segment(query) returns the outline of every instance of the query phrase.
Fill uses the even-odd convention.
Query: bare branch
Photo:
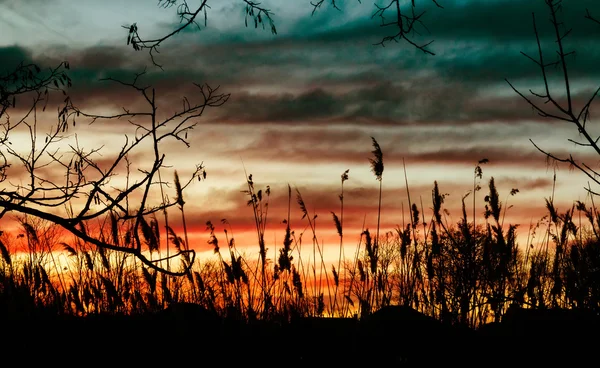
[[[407,9],[401,9],[400,0],[388,0],[387,5],[379,5],[375,4],[376,10],[371,18],[377,16],[381,18],[381,27],[390,27],[398,29],[375,44],[383,46],[390,41],[398,42],[402,40],[427,54],[436,55],[427,48],[433,41],[419,43],[413,40],[414,36],[420,34],[417,30],[417,25],[429,32],[421,19],[425,12],[415,13],[416,2],[412,0]],[[131,45],[135,51],[148,50],[153,64],[162,69],[162,65],[158,64],[154,57],[159,51],[159,46],[169,39],[192,26],[201,31],[201,25],[197,22],[200,16],[204,15],[204,27],[207,27],[207,11],[210,7],[207,0],[202,0],[200,4],[190,9],[187,1],[182,0],[179,4],[176,11],[180,21],[178,26],[170,32],[158,38],[147,39],[140,36],[137,23],[121,26],[128,30],[127,45]],[[248,0],[241,0],[245,6],[244,22],[246,27],[254,25],[254,29],[260,27],[270,30],[276,36],[277,32],[272,11],[262,6],[260,2]],[[326,2],[337,11],[341,11],[337,0],[316,0],[309,2],[313,9],[311,15],[315,14],[318,9]],[[178,4],[178,0],[159,0],[158,5],[162,8],[170,8]],[[390,22],[386,21],[385,15],[390,8],[395,10],[395,20]],[[443,8],[438,0],[431,0],[436,7]],[[359,4],[362,0],[357,0]]]
[[[580,142],[574,140],[569,138],[568,141],[575,144],[576,145],[586,147],[591,147],[592,145],[592,144]],[[597,144],[598,143],[598,139],[600,139],[600,137],[599,137],[593,142]]]
[[[565,40],[572,30],[560,31],[563,24],[557,17],[562,5],[560,0],[545,0],[551,17],[550,22],[553,28],[558,58],[556,62],[548,64],[544,62],[544,54],[541,46],[540,37],[536,25],[535,14],[532,14],[533,29],[537,44],[539,56],[535,59],[522,52],[522,54],[531,60],[539,67],[544,86],[545,93],[535,93],[529,90],[533,98],[543,99],[545,104],[549,103],[556,108],[559,114],[550,112],[542,108],[529,98],[519,91],[506,79],[509,86],[535,110],[541,117],[548,117],[575,125],[578,133],[583,137],[583,141],[578,141],[571,139],[566,140],[580,147],[590,147],[600,156],[600,149],[598,145],[600,137],[593,139],[586,127],[591,105],[600,91],[600,88],[596,89],[579,112],[575,114],[568,67],[566,59],[569,55],[574,55],[574,51],[566,52],[564,45]],[[576,168],[585,174],[596,183],[600,184],[598,172],[583,162],[579,162],[571,155],[566,158],[560,158],[540,148],[532,142],[535,147],[548,158],[558,162],[567,163],[572,167]],[[560,66],[566,99],[566,103],[559,102],[550,92],[547,70],[548,66]],[[596,21],[587,10],[586,18]]]
[[[50,213],[26,206],[12,203],[4,203],[3,206],[8,210],[30,215],[49,221],[58,225],[69,231],[77,237],[84,241],[95,245],[101,248],[112,250],[134,255],[137,258],[145,265],[157,271],[174,276],[181,276],[188,273],[187,269],[180,272],[173,272],[155,265],[167,259],[165,258],[150,260],[142,253],[140,249],[110,244],[99,240],[91,236],[79,227],[79,222],[75,222],[71,219],[67,219]],[[192,255],[192,264],[195,257],[195,251],[192,249],[188,250],[182,250],[175,254],[169,257],[169,259],[188,254]]]
[[[71,80],[64,70],[69,70],[69,62],[62,62],[57,67],[43,70],[34,64],[26,64],[20,63],[15,69],[8,73],[0,76],[0,118],[2,118],[8,109],[15,106],[16,101],[16,97],[27,94],[31,92],[43,92],[43,97],[48,97],[48,91],[59,91],[66,95],[65,88],[71,87]]]
[[[568,158],[561,158],[550,153],[542,149],[538,146],[530,138],[530,141],[536,149],[545,155],[549,158],[555,161],[563,163],[567,163],[576,168],[582,172],[595,182],[600,185],[600,179],[596,177],[598,177],[598,173],[590,168],[585,163],[580,165],[575,160],[570,154]]]
[[[593,16],[591,14],[589,10],[590,9],[586,9],[586,13],[585,18],[590,20],[600,25],[600,20],[599,20]]]
[[[179,25],[172,31],[159,38],[149,39],[142,38],[139,33],[137,23],[121,26],[128,30],[127,45],[131,45],[135,51],[148,50],[150,56],[153,64],[162,69],[162,65],[158,64],[154,57],[155,53],[159,53],[158,49],[161,44],[191,26],[195,26],[199,31],[201,27],[197,20],[200,16],[204,16],[204,27],[207,27],[207,9],[209,9],[208,0],[202,0],[200,4],[194,8],[190,8],[187,1],[182,1],[177,7],[177,14],[180,20]],[[254,24],[254,28],[258,28],[259,24],[264,30],[266,22],[272,34],[277,34],[272,12],[268,9],[261,6],[261,3],[248,0],[242,0],[245,5],[245,24],[248,28],[248,20]],[[158,5],[163,8],[170,8],[176,4],[178,0],[159,0]]]
[[[310,2],[311,6],[313,6],[313,11],[312,9],[311,15],[314,15],[319,8],[321,7],[325,0],[320,0],[316,2]],[[341,10],[336,3],[336,0],[329,0],[330,3],[333,8],[339,11],[341,11]],[[362,1],[358,0],[359,3],[362,3],[360,2]]]
[[[108,78],[103,80],[137,91],[147,103],[147,107],[137,111],[123,107],[124,113],[102,115],[87,113],[73,104],[70,98],[66,98],[64,107],[58,109],[58,124],[47,133],[42,144],[39,139],[35,105],[43,98],[43,94],[38,91],[31,114],[34,122],[22,120],[16,125],[27,132],[32,145],[23,152],[22,144],[16,148],[11,145],[9,133],[16,128],[8,122],[2,125],[5,137],[0,143],[7,168],[15,161],[24,167],[28,176],[27,183],[13,183],[0,191],[0,217],[9,212],[15,212],[31,215],[54,223],[66,229],[82,240],[104,249],[120,251],[137,256],[146,266],[171,275],[185,275],[192,266],[195,253],[187,248],[176,255],[184,257],[186,270],[178,273],[160,267],[159,262],[173,257],[150,260],[144,256],[139,231],[143,231],[141,225],[146,223],[144,218],[157,212],[164,211],[178,203],[167,201],[163,195],[155,204],[154,188],[168,186],[168,182],[160,180],[158,173],[164,166],[163,143],[173,139],[189,147],[188,132],[198,124],[197,120],[207,108],[222,106],[228,100],[229,95],[207,85],[195,84],[198,90],[195,100],[184,98],[183,108],[166,118],[159,119],[155,91],[147,86],[140,86],[140,77],[145,73],[137,73],[131,82]],[[111,159],[99,162],[106,147],[87,149],[81,147],[76,134],[68,135],[67,131],[72,122],[75,127],[75,119],[86,119],[97,124],[126,117],[129,123],[136,132],[124,134],[125,141]],[[85,231],[84,223],[112,215],[115,220],[131,224],[132,242],[125,246],[110,242],[102,236],[95,236]],[[137,179],[131,174],[129,157],[136,152],[145,152],[146,142],[152,146],[153,159],[149,167],[137,166]],[[182,191],[195,180],[200,180],[206,177],[204,165],[196,165],[189,178],[180,186]],[[125,185],[112,186],[111,181],[123,177],[123,168],[127,169]],[[66,218],[54,212],[61,206],[68,206]],[[130,198],[134,198],[139,207],[133,209],[129,208]],[[56,175],[62,173],[64,177],[58,181]]]
[[[385,37],[375,45],[385,46],[386,43],[391,41],[398,42],[402,39],[419,50],[427,54],[436,55],[427,48],[434,41],[430,41],[423,44],[416,43],[411,37],[419,33],[416,28],[418,24],[428,31],[421,19],[425,12],[415,13],[415,1],[411,1],[410,12],[402,9],[399,0],[391,0],[385,5],[375,5],[377,9],[372,16],[372,18],[377,16],[381,18],[381,27],[393,27],[397,28],[397,32],[391,35]],[[388,9],[395,9],[395,20],[388,22],[385,17]],[[443,7],[437,1],[432,0],[435,5],[441,8]]]

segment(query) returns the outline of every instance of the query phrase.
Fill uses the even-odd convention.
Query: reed
[[[24,218],[17,234],[5,232],[0,235],[0,298],[14,299],[16,304],[31,303],[31,309],[43,306],[74,316],[108,313],[140,314],[159,310],[174,303],[192,302],[221,315],[244,320],[287,320],[301,316],[364,317],[376,309],[390,305],[406,305],[442,321],[474,327],[501,319],[511,303],[538,309],[550,307],[600,309],[600,290],[595,272],[600,266],[600,216],[591,197],[568,208],[558,208],[554,202],[554,186],[549,197],[543,201],[547,214],[529,227],[526,245],[517,244],[517,226],[506,222],[508,210],[515,210],[508,200],[519,193],[517,188],[501,194],[494,177],[484,178],[482,167],[488,160],[477,161],[472,190],[463,197],[461,215],[455,224],[448,220],[451,213],[444,207],[447,195],[434,181],[429,213],[422,198],[414,200],[405,170],[404,183],[408,200],[408,220],[391,231],[381,231],[383,151],[373,138],[373,157],[368,161],[379,184],[377,229],[373,232],[363,225],[353,254],[346,258],[344,221],[347,169],[341,176],[339,217],[333,210],[331,226],[339,238],[338,259],[327,265],[324,258],[325,242],[320,241],[315,214],[311,214],[299,188],[295,190],[295,201],[307,226],[302,232],[295,232],[291,213],[293,188],[287,185],[287,211],[281,244],[274,247],[272,264],[267,258],[266,235],[270,187],[260,191],[249,174],[246,179],[248,202],[256,226],[258,259],[251,259],[235,245],[234,224],[222,219],[225,243],[219,242],[217,225],[207,220],[208,244],[212,246],[214,257],[194,260],[184,258],[180,267],[189,266],[190,273],[180,278],[168,277],[141,265],[131,256],[99,248],[76,237],[62,239],[51,225]],[[190,248],[184,209],[183,190],[175,173],[176,200],[182,215],[183,233],[179,234],[154,216],[117,221],[110,211],[100,223],[84,222],[78,225],[83,232],[119,245],[133,246],[138,235],[150,255],[159,251],[162,238],[178,251]],[[481,209],[474,197],[484,179],[488,183]],[[301,249],[305,230],[310,233],[312,248]],[[473,217],[469,220],[466,197],[473,194]],[[483,215],[476,217],[478,207]]]

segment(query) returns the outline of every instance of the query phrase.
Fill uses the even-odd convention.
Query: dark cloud
[[[500,83],[506,78],[517,79],[537,76],[538,71],[533,63],[519,52],[523,51],[535,57],[537,52],[531,19],[531,11],[538,13],[539,30],[544,48],[548,55],[547,60],[554,60],[554,33],[550,28],[543,2],[488,1],[484,2],[473,1],[457,3],[448,0],[443,9],[436,8],[433,3],[426,1],[424,21],[431,33],[416,38],[427,40],[436,39],[432,48],[437,54],[435,58],[424,55],[405,43],[395,44],[385,49],[374,47],[373,42],[381,39],[386,33],[375,21],[369,18],[371,7],[354,4],[364,10],[365,15],[341,24],[335,22],[337,14],[323,11],[319,17],[300,17],[287,32],[268,38],[260,37],[254,39],[250,36],[236,41],[218,38],[218,42],[203,45],[205,53],[200,57],[205,60],[236,58],[243,60],[244,68],[229,67],[225,64],[215,64],[227,69],[227,76],[231,73],[242,75],[263,65],[275,66],[271,73],[279,77],[278,70],[309,71],[303,77],[342,80],[342,73],[335,73],[335,66],[354,65],[360,73],[376,62],[378,67],[368,71],[386,81],[400,76],[401,72],[420,70],[427,67],[434,68],[445,79],[456,80],[471,84],[495,82]],[[593,13],[600,14],[598,3],[590,0],[583,0],[575,4],[564,4],[562,14],[567,28],[574,29],[564,41],[569,48],[577,50],[578,57],[569,59],[573,77],[582,77],[596,74],[600,54],[593,49],[594,42],[600,35],[600,26],[584,18],[586,7]],[[307,58],[306,49],[311,50],[312,57]],[[315,68],[315,62],[328,68]],[[205,41],[211,37],[201,37]]]
[[[444,1],[444,10],[436,10],[429,2],[425,2],[427,14],[423,18],[435,39],[459,39],[463,40],[476,39],[483,40],[487,42],[501,42],[523,40],[533,40],[533,32],[532,13],[535,13],[536,21],[542,37],[555,37],[547,32],[550,28],[550,13],[544,1],[523,1],[493,0],[491,1]],[[564,2],[558,14],[560,20],[564,21],[567,28],[574,27],[572,37],[579,39],[596,39],[600,34],[600,28],[592,22],[584,19],[587,8],[593,13],[600,15],[600,4],[593,0],[579,0],[575,2]]]
[[[15,45],[12,46],[0,47],[0,60],[2,61],[0,64],[0,76],[3,76],[14,71],[20,64],[28,64],[33,61],[31,51],[25,48]]]
[[[482,41],[486,43],[495,43],[501,46],[507,41],[534,40],[532,12],[536,17],[536,22],[542,38],[555,37],[551,32],[550,15],[548,8],[543,1],[516,1],[502,0],[480,1],[457,1],[447,0],[438,2],[445,7],[440,9],[431,1],[416,2],[416,13],[425,12],[421,18],[422,24],[415,25],[420,34],[414,34],[413,38],[418,44],[434,40],[431,49],[436,52],[436,44],[442,41]],[[335,11],[316,19],[305,18],[295,25],[297,29],[293,37],[301,38],[308,34],[308,39],[329,43],[355,41],[368,41],[378,43],[382,37],[390,33],[392,28],[379,27],[380,17],[370,18],[376,9],[370,4],[363,5],[353,4],[363,10],[361,16],[340,26],[334,26]],[[574,27],[571,37],[579,41],[597,39],[600,35],[600,27],[595,23],[585,18],[587,8],[595,17],[600,17],[600,4],[593,0],[579,0],[575,2],[564,3],[558,13],[559,21],[563,21],[567,28]],[[387,13],[388,19],[393,19],[394,12],[390,9]],[[314,27],[317,22],[329,24],[325,27]],[[403,9],[406,15],[411,6],[407,3]]]
[[[534,39],[524,44],[508,44],[503,47],[499,45],[480,46],[466,46],[461,49],[459,55],[446,57],[442,56],[435,59],[435,68],[444,79],[451,81],[458,81],[479,88],[483,88],[490,83],[502,83],[506,78],[512,81],[524,80],[538,87],[542,82],[541,69],[530,59],[520,52],[523,52],[535,59],[539,59],[539,52]],[[572,55],[566,58],[572,79],[586,80],[599,74],[597,66],[600,61],[600,54],[588,44],[576,44],[565,42],[568,51],[575,51],[576,55]],[[547,42],[542,47],[546,63],[557,62],[555,42]],[[546,69],[547,77],[551,80],[561,80],[563,76],[561,68],[551,67]]]
[[[409,83],[391,82],[361,87],[342,93],[322,89],[303,91],[295,95],[288,93],[273,94],[240,92],[234,93],[227,105],[217,111],[215,117],[218,121],[232,123],[273,123],[300,122],[304,124],[323,123],[395,125],[399,126],[412,124],[457,125],[484,122],[519,122],[525,119],[553,123],[536,114],[526,102],[506,84],[506,89],[512,93],[511,97],[480,96],[467,85],[460,84],[458,81],[450,82],[440,78],[426,78]],[[581,109],[591,95],[591,90],[573,94],[572,98]],[[547,112],[554,113],[558,111],[553,106],[545,104],[542,99],[531,99]],[[531,97],[528,90],[524,88],[522,92]],[[556,98],[562,103],[564,98]]]
[[[190,27],[186,41],[193,40],[205,44],[221,44],[228,48],[243,44],[247,47],[255,47],[269,43],[279,46],[292,43],[331,44],[343,44],[347,46],[358,43],[362,46],[372,45],[380,41],[385,36],[397,32],[394,28],[380,27],[381,17],[372,17],[377,8],[370,3],[360,3],[352,1],[342,5],[342,11],[323,7],[311,16],[312,7],[307,4],[306,9],[298,7],[299,11],[291,12],[282,4],[284,14],[276,13],[274,17],[280,31],[276,38],[268,31],[256,30],[243,26],[243,16],[233,16],[235,6],[223,10],[229,18],[239,19],[239,27],[230,28],[225,31],[217,25],[209,23],[207,28],[201,27],[204,36],[200,37],[196,27]],[[548,8],[543,1],[512,1],[504,0],[482,1],[462,1],[446,0],[440,2],[445,8],[438,8],[433,1],[416,2],[416,13],[425,12],[421,19],[424,26],[416,25],[419,33],[412,36],[416,43],[436,40],[432,48],[436,51],[436,43],[444,41],[471,41],[476,40],[493,43],[523,40],[533,40],[532,12],[536,14],[541,37],[555,37],[552,33],[546,32],[550,29]],[[600,28],[594,22],[583,19],[588,8],[592,14],[600,15],[600,7],[595,0],[580,0],[575,3],[564,4],[558,15],[566,24],[574,27],[571,37],[581,40],[595,40],[600,34]],[[179,27],[179,22],[171,25],[163,25],[166,31],[171,31]],[[386,14],[388,20],[394,18],[395,14],[391,8]],[[403,9],[406,15],[410,8],[410,4],[406,3]]]
[[[471,166],[479,160],[486,158],[498,165],[516,168],[545,168],[547,164],[545,156],[530,143],[522,130],[517,128],[510,130],[500,124],[491,126],[482,130],[442,130],[438,132],[434,129],[416,134],[409,130],[388,131],[377,138],[385,156],[385,163],[391,167],[400,167],[404,160],[415,165],[462,165]],[[324,164],[334,162],[343,165],[367,165],[371,149],[370,131],[364,129],[344,127],[338,129],[313,127],[302,130],[287,126],[272,126],[258,125],[249,144],[235,147],[227,146],[213,148],[213,154],[224,156],[242,155],[244,159],[261,162],[284,163]],[[565,148],[550,151],[560,157],[567,157],[569,153]],[[577,157],[592,163],[595,158],[594,153],[583,154]],[[223,131],[231,131],[234,127],[227,125],[222,127]],[[532,136],[536,133],[534,127],[529,127]]]
[[[321,119],[328,119],[342,113],[344,108],[344,104],[340,102],[338,98],[320,89],[310,90],[295,96],[290,94],[270,95],[253,95],[246,93],[239,93],[233,95],[227,107],[223,109],[225,115],[218,116],[218,119],[222,121],[270,122],[312,122]]]
[[[516,94],[511,97],[495,97],[489,87],[503,86],[505,92],[512,92],[504,77],[516,83],[522,81],[529,87],[539,87],[541,82],[539,72],[531,61],[519,53],[521,49],[535,55],[535,41],[520,36],[518,22],[510,21],[510,26],[496,26],[492,20],[488,28],[480,23],[489,16],[507,22],[508,16],[529,12],[528,7],[520,8],[512,2],[468,2],[465,6],[449,2],[441,10],[428,3],[428,16],[433,28],[438,27],[440,52],[434,57],[428,57],[402,44],[382,49],[357,41],[380,31],[374,20],[359,18],[346,23],[335,22],[337,14],[322,10],[314,17],[302,17],[289,27],[290,33],[256,39],[223,40],[203,44],[195,43],[179,46],[177,42],[190,41],[188,36],[172,39],[158,56],[165,65],[165,72],[150,68],[142,83],[156,87],[158,99],[166,106],[179,105],[183,96],[193,92],[191,81],[220,84],[225,92],[233,93],[229,103],[212,116],[222,122],[245,122],[344,123],[390,125],[416,123],[451,124],[484,121],[518,121],[524,118],[537,118]],[[147,53],[116,47],[99,46],[70,52],[74,86],[72,91],[82,103],[98,106],[130,107],[140,95],[97,79],[105,77],[129,80],[151,62]],[[586,47],[578,57],[570,60],[571,76],[576,83],[596,73],[599,54]],[[565,8],[565,12],[569,17],[577,13]],[[593,4],[587,2],[583,4],[594,10]],[[583,46],[583,39],[572,37]],[[345,44],[334,45],[336,39]],[[469,34],[477,36],[474,42]]]

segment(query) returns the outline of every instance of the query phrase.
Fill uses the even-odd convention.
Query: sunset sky
[[[409,209],[403,166],[405,162],[411,200],[424,207],[427,222],[431,216],[431,190],[436,179],[442,192],[448,194],[446,206],[454,223],[460,218],[460,200],[472,187],[475,164],[484,157],[490,160],[483,168],[482,190],[476,194],[478,222],[482,222],[488,180],[494,176],[503,201],[514,187],[520,192],[509,198],[506,222],[518,223],[521,240],[526,238],[530,222],[537,222],[545,213],[545,198],[552,195],[554,169],[528,139],[560,157],[576,152],[592,167],[598,166],[594,152],[577,148],[568,138],[579,139],[574,125],[540,117],[508,86],[505,77],[524,92],[531,88],[541,92],[542,80],[538,68],[520,52],[538,56],[531,15],[535,11],[541,39],[548,60],[555,60],[554,37],[543,0],[438,0],[444,9],[437,8],[432,1],[419,0],[417,10],[426,10],[420,33],[412,38],[420,44],[434,40],[429,49],[436,55],[427,55],[404,42],[374,45],[395,30],[380,27],[373,2],[343,1],[339,11],[325,4],[313,15],[309,0],[263,0],[262,5],[272,11],[277,33],[245,26],[243,1],[209,1],[208,21],[171,38],[160,47],[155,59],[165,70],[153,66],[146,50],[137,52],[126,44],[127,30],[121,27],[136,22],[143,37],[151,38],[167,34],[179,25],[175,7],[163,9],[155,1],[77,0],[0,0],[0,55],[3,73],[22,60],[50,68],[67,59],[73,84],[69,92],[75,106],[98,113],[113,113],[123,108],[148,108],[126,88],[97,80],[106,76],[128,80],[148,67],[142,84],[153,85],[164,117],[180,108],[183,95],[193,99],[197,90],[191,82],[216,86],[232,96],[224,106],[207,110],[189,136],[190,149],[178,142],[163,148],[172,167],[162,172],[170,179],[175,168],[183,178],[203,161],[207,172],[207,181],[194,182],[186,193],[186,218],[196,250],[210,250],[205,222],[211,220],[224,241],[222,219],[228,219],[238,244],[257,251],[252,211],[242,190],[246,189],[244,169],[253,176],[257,189],[271,188],[266,241],[270,257],[283,240],[288,202],[288,183],[292,189],[292,228],[298,234],[308,226],[296,203],[295,190],[299,190],[310,212],[317,214],[317,235],[332,255],[338,245],[331,210],[340,215],[340,177],[349,168],[349,180],[344,183],[345,245],[354,250],[363,224],[372,231],[376,228],[379,183],[369,169],[373,137],[378,141],[384,154],[382,229],[389,230],[403,223],[402,208]],[[572,29],[565,46],[578,52],[568,59],[574,103],[579,110],[598,86],[600,25],[584,18],[587,9],[600,18],[600,3],[595,0],[564,1],[563,20]],[[121,121],[88,125],[83,122],[70,130],[84,147],[103,146],[103,159],[118,151],[130,126]],[[586,200],[587,177],[560,164],[556,171],[556,205],[562,213],[576,200]],[[39,115],[40,123],[55,124],[56,107]],[[557,96],[565,95],[562,84],[551,84]],[[137,151],[136,162],[146,162],[148,153]],[[595,111],[592,107],[591,133],[597,133],[594,124]],[[310,243],[310,230],[306,230],[303,242]],[[14,183],[22,170],[14,166]],[[180,214],[174,209],[170,215],[177,222]]]

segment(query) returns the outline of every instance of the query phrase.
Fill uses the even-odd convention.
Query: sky
[[[191,183],[185,195],[185,215],[193,247],[199,251],[210,250],[205,222],[215,223],[218,237],[224,239],[222,219],[227,219],[238,244],[257,251],[253,212],[247,205],[245,173],[252,174],[257,189],[271,188],[265,240],[271,256],[282,244],[288,208],[288,185],[292,188],[291,227],[309,243],[311,236],[294,197],[296,189],[301,193],[309,212],[317,215],[317,237],[333,258],[338,244],[331,212],[340,215],[341,175],[348,169],[349,180],[344,183],[344,241],[349,250],[355,249],[362,228],[376,229],[379,183],[370,171],[372,137],[376,139],[383,152],[381,229],[391,230],[407,221],[408,197],[424,209],[427,222],[431,217],[431,191],[435,180],[446,197],[451,223],[459,220],[461,198],[473,188],[474,169],[480,159],[488,159],[476,198],[477,222],[483,222],[484,199],[489,179],[494,176],[502,200],[508,200],[507,223],[518,223],[521,242],[526,240],[529,226],[545,215],[545,198],[552,196],[555,175],[554,201],[562,213],[577,200],[586,200],[587,177],[563,165],[551,165],[529,140],[557,156],[572,153],[594,168],[598,163],[595,154],[568,141],[579,138],[574,125],[538,116],[510,87],[505,79],[524,92],[544,86],[538,68],[520,52],[535,56],[538,52],[531,19],[534,11],[546,60],[555,60],[554,38],[543,0],[498,0],[494,1],[440,0],[443,10],[430,1],[417,0],[417,10],[426,10],[422,25],[412,39],[421,44],[434,41],[428,48],[436,55],[425,54],[404,42],[375,45],[392,30],[380,27],[373,2],[338,1],[339,11],[326,2],[313,14],[309,0],[264,0],[261,5],[272,11],[277,33],[245,26],[243,1],[210,1],[206,25],[186,30],[163,43],[155,56],[162,69],[153,65],[147,51],[135,51],[126,44],[126,26],[136,22],[141,35],[150,38],[166,35],[179,25],[175,7],[163,8],[149,0],[116,1],[0,0],[0,57],[5,71],[22,60],[50,68],[63,60],[69,61],[73,86],[68,93],[81,110],[103,113],[148,108],[140,98],[125,87],[98,80],[109,77],[131,81],[135,73],[146,70],[142,83],[155,87],[161,117],[180,109],[183,95],[191,99],[199,92],[191,82],[206,83],[232,95],[224,106],[207,110],[190,133],[190,148],[178,142],[166,143],[166,177],[172,177],[175,168],[183,178],[202,162],[207,172],[207,180]],[[573,29],[564,44],[577,53],[568,59],[573,101],[579,110],[597,87],[600,26],[584,18],[587,9],[600,17],[600,3],[592,0],[565,1],[562,15],[566,27]],[[121,120],[91,124],[81,123],[69,130],[83,147],[102,147],[102,159],[108,159],[118,151],[131,127]],[[565,96],[557,71],[551,71],[551,88],[558,98]],[[56,109],[39,114],[40,126],[56,124]],[[139,150],[132,159],[141,166],[148,163],[150,152]],[[10,177],[15,183],[24,170],[15,165]],[[180,215],[174,208],[169,216],[177,223]],[[15,136],[27,148],[27,136]],[[508,196],[512,187],[520,190],[515,196]],[[201,3],[189,0],[190,7]]]

